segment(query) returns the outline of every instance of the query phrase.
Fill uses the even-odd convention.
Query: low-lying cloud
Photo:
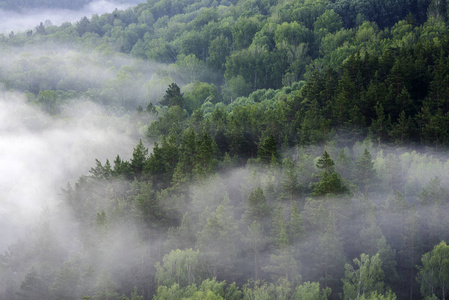
[[[48,90],[73,91],[79,94],[89,91],[86,96],[97,103],[117,108],[125,107],[133,112],[140,105],[144,108],[150,102],[156,102],[161,99],[167,87],[174,80],[159,74],[161,70],[166,70],[167,66],[154,62],[141,60],[122,54],[105,54],[99,51],[93,51],[89,53],[85,51],[59,44],[51,43],[37,46],[29,45],[18,47],[5,47],[0,50],[0,81],[4,81],[8,89],[30,92],[36,96],[40,91]]]
[[[9,245],[19,238],[25,229],[37,221],[44,208],[52,209],[56,207],[61,198],[59,194],[62,188],[69,182],[75,182],[80,175],[87,174],[90,167],[94,166],[96,157],[102,161],[114,157],[118,154],[125,159],[129,159],[136,140],[132,136],[129,124],[124,119],[113,116],[97,105],[92,103],[79,101],[63,108],[62,117],[55,118],[44,113],[39,108],[28,103],[23,95],[16,93],[0,92],[0,167],[0,234],[2,238],[0,242],[0,251],[4,250]]]
[[[45,22],[47,20],[51,21],[53,25],[60,25],[65,22],[74,22],[79,21],[82,17],[86,16],[90,18],[93,14],[98,14],[98,15],[114,11],[115,9],[124,10],[142,1],[137,1],[133,2],[129,1],[127,3],[102,0],[89,3],[80,10],[77,11],[65,9],[31,9],[26,11],[18,12],[4,10],[0,10],[0,33],[6,33],[22,31],[33,29],[41,22]]]

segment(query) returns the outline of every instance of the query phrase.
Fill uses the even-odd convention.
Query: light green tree
[[[360,260],[356,257],[353,261],[354,265],[348,264],[345,265],[345,276],[342,280],[343,284],[344,299],[359,299],[363,296],[370,296],[374,292],[382,292],[384,284],[383,282],[384,274],[381,267],[382,265],[379,254],[374,255],[370,259],[369,255],[362,253]]]
[[[292,299],[301,300],[326,300],[330,294],[331,292],[330,288],[328,288],[321,290],[320,288],[320,284],[317,282],[311,282],[307,281],[302,284],[297,286],[293,295]]]
[[[388,291],[384,294],[378,293],[377,291],[372,293],[368,296],[362,295],[362,297],[360,297],[360,300],[396,300],[397,298],[395,294],[393,292],[389,291]]]
[[[176,249],[167,254],[164,255],[162,264],[156,262],[156,281],[161,285],[170,287],[175,283],[182,287],[196,283],[201,283],[201,271],[199,263],[199,250],[188,249],[184,250]]]
[[[444,300],[446,299],[447,291],[449,284],[449,247],[444,240],[429,252],[425,253],[422,257],[422,266],[418,266],[419,269],[417,279],[421,286],[420,290],[423,297],[435,295]]]
[[[243,293],[243,300],[284,300],[291,299],[291,294],[292,292],[291,283],[283,278],[282,280],[277,281],[277,284],[258,281],[255,281],[251,288],[251,284],[244,285],[242,289]]]

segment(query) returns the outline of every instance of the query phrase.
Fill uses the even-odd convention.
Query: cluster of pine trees
[[[444,216],[447,212],[449,197],[445,172],[446,161],[430,155],[414,152],[399,152],[385,145],[375,146],[369,140],[341,149],[335,141],[323,147],[299,147],[289,153],[277,154],[276,146],[261,145],[257,157],[242,166],[227,154],[222,157],[213,155],[216,145],[212,140],[190,129],[179,144],[174,137],[155,145],[151,154],[141,141],[135,148],[132,158],[127,162],[117,156],[113,163],[97,161],[89,176],[82,176],[74,186],[69,185],[64,190],[64,200],[80,225],[76,232],[79,245],[76,253],[68,253],[49,222],[43,222],[29,240],[20,242],[2,256],[4,272],[21,272],[23,278],[10,279],[8,299],[27,299],[31,297],[77,299],[81,297],[119,299],[127,295],[133,299],[203,299],[399,299],[407,297],[442,297],[445,293],[445,261],[449,247],[442,241],[448,238],[447,225]],[[26,261],[33,262],[31,270]],[[436,175],[428,181],[429,174]]]

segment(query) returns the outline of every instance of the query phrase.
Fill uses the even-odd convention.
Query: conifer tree
[[[326,228],[324,233],[319,237],[319,246],[315,254],[317,261],[317,265],[318,271],[321,275],[322,285],[326,288],[330,287],[335,294],[337,283],[342,276],[343,270],[342,270],[344,261],[343,250],[343,245],[337,229],[334,214],[329,213],[326,223]]]
[[[252,191],[248,199],[246,209],[243,215],[243,219],[248,225],[255,221],[259,221],[261,224],[266,224],[267,219],[270,215],[270,207],[264,194],[262,189],[259,186],[257,189]]]
[[[282,187],[283,191],[282,196],[289,200],[291,204],[294,198],[299,197],[301,190],[301,186],[299,182],[298,175],[295,165],[289,158],[283,160],[284,168],[284,176],[282,182]]]
[[[313,185],[313,190],[312,194],[315,196],[340,195],[350,192],[342,183],[339,175],[334,170],[334,161],[330,157],[326,150],[324,151],[323,156],[319,158],[316,164],[317,167],[323,171],[319,175],[321,180]]]
[[[258,156],[263,163],[268,164],[272,161],[273,157],[277,162],[279,158],[279,156],[277,146],[277,142],[273,134],[271,134],[266,138],[265,138],[261,144],[258,149]]]
[[[376,179],[376,171],[374,168],[374,163],[372,159],[371,155],[367,149],[365,148],[364,152],[356,164],[356,180],[359,184],[362,192],[367,193],[369,188],[373,186]]]
[[[334,162],[331,158],[327,151],[325,150],[323,154],[318,160],[316,164],[317,167],[322,170],[331,173],[329,172],[333,172],[334,168]]]
[[[304,229],[302,220],[299,209],[296,202],[295,201],[290,209],[290,220],[288,224],[288,235],[290,243],[293,247],[300,241],[304,234]]]
[[[146,163],[148,151],[148,149],[143,145],[142,140],[140,140],[138,145],[134,149],[133,156],[131,159],[131,169],[133,173],[134,176],[138,179],[140,179]]]
[[[268,272],[275,279],[283,279],[286,281],[296,282],[298,279],[297,263],[294,257],[293,249],[290,245],[283,214],[283,208],[279,205],[277,208],[273,217],[273,223],[272,234],[274,241],[275,249],[274,253],[270,255],[270,263],[262,269]]]
[[[259,276],[260,270],[260,261],[259,254],[262,249],[261,248],[267,243],[267,239],[264,236],[263,231],[261,225],[258,221],[253,221],[253,223],[248,226],[248,230],[246,235],[244,238],[244,242],[250,246],[252,251],[254,255],[254,279],[255,281],[259,280],[260,274]]]
[[[179,86],[175,83],[171,83],[167,89],[163,98],[160,102],[161,105],[165,105],[170,107],[173,106],[178,106],[182,108],[184,103],[183,94],[182,94]]]

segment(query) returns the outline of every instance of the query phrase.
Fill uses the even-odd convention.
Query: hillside
[[[24,94],[25,102],[49,118],[41,126],[76,117],[67,114],[67,108],[87,100],[103,108],[106,119],[127,120],[121,135],[141,142],[128,145],[130,156],[97,157],[90,171],[64,187],[52,212],[44,210],[33,229],[0,256],[0,296],[6,299],[216,299],[440,299],[447,296],[446,261],[449,257],[447,222],[449,177],[447,173],[449,136],[449,61],[448,8],[445,1],[365,1],[361,0],[315,1],[194,1],[150,0],[131,8],[56,26],[43,23],[30,31],[1,36],[3,60],[0,66],[0,81],[6,90]]]

